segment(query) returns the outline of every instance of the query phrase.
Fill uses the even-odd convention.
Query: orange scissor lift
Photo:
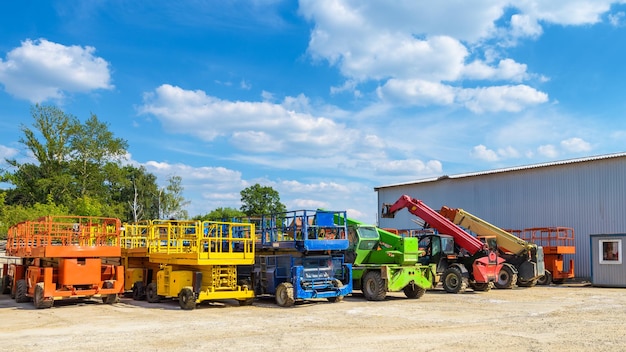
[[[6,249],[7,255],[20,258],[16,263],[7,264],[8,289],[12,297],[18,302],[33,301],[36,308],[49,308],[53,306],[54,301],[70,298],[80,298],[101,297],[104,303],[109,304],[115,303],[124,286],[123,267],[109,262],[119,262],[121,255],[119,239],[121,226],[120,220],[113,218],[70,216],[47,216],[34,221],[24,221],[9,228]]]
[[[545,268],[545,275],[538,279],[537,283],[541,285],[549,285],[550,283],[561,284],[566,280],[574,277],[574,260],[570,258],[568,270],[564,270],[564,255],[571,255],[576,253],[574,238],[574,229],[567,227],[538,227],[534,228],[527,228],[523,230],[511,230],[511,232],[517,233],[518,237],[522,239],[543,247]]]
[[[255,224],[188,220],[154,220],[140,224],[125,224],[121,242],[123,262],[126,266],[127,290],[132,290],[134,299],[144,299],[153,304],[165,298],[177,298],[182,309],[190,310],[203,301],[233,299],[244,305],[251,304],[255,296],[252,288],[237,282],[237,266],[254,264],[255,249],[254,244]]]

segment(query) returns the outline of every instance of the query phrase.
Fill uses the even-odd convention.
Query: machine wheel
[[[449,293],[455,293],[464,292],[467,287],[467,283],[464,279],[462,275],[460,270],[456,267],[448,267],[444,272],[442,276],[442,282],[444,290]]]
[[[7,275],[7,276],[2,277],[1,289],[0,293],[5,294],[9,294],[11,291],[10,283],[12,279],[12,277]]]
[[[196,306],[196,299],[195,294],[192,289],[193,288],[188,287],[184,287],[179,293],[179,303],[180,307],[184,310],[193,310]]]
[[[425,293],[426,291],[427,290],[413,283],[411,283],[403,288],[403,291],[407,298],[412,299],[418,299],[422,297]]]
[[[55,300],[51,299],[46,300],[44,296],[44,282],[40,282],[36,284],[35,289],[35,293],[33,301],[34,303],[35,308],[39,309],[43,309],[50,308],[53,306],[54,301]]]
[[[11,281],[9,290],[9,294],[11,299],[15,299],[16,297],[16,282],[15,285],[13,279],[11,276]]]
[[[106,295],[102,295],[101,297],[104,304],[113,304],[117,302],[118,300],[118,295],[116,294],[108,294]],[[112,281],[108,280],[103,283],[103,288],[110,289],[114,287],[114,283]]]
[[[148,284],[146,291],[146,298],[149,303],[157,303],[161,300],[157,293],[157,285],[155,282],[151,282],[153,283]]]
[[[135,300],[142,300],[146,299],[146,288],[143,282],[142,281],[138,281],[133,284],[132,293],[132,298]]]
[[[30,299],[27,295],[28,288],[26,280],[22,279],[18,280],[16,284],[16,288],[15,299],[17,303],[24,303],[29,301]]]
[[[240,306],[249,306],[253,304],[254,300],[254,298],[247,298],[249,299],[240,300],[238,301]]]
[[[293,306],[295,302],[294,293],[294,289],[292,284],[288,282],[283,282],[277,286],[276,291],[276,303],[280,306],[284,307],[288,307]]]
[[[523,281],[519,279],[519,277],[518,276],[517,285],[520,287],[533,287],[537,284],[538,280],[539,279],[534,279],[526,281]]]
[[[365,274],[363,278],[362,289],[364,295],[367,300],[374,301],[381,301],[385,299],[386,295],[386,286],[384,280],[383,280],[379,271],[370,271]]]
[[[491,288],[491,283],[483,283],[472,282],[471,281],[470,286],[474,291],[488,292]]]
[[[552,283],[554,283],[556,285],[560,285],[564,283],[564,279],[556,279],[552,278]]]
[[[327,297],[327,300],[331,303],[337,303],[343,301],[344,297],[345,296],[337,296],[333,297]]]
[[[517,274],[510,265],[504,264],[501,270],[498,275],[497,279],[495,283],[495,287],[499,289],[509,289],[513,287],[517,280]]]
[[[537,284],[542,285],[550,285],[550,284],[552,281],[552,275],[550,271],[546,270],[545,269],[545,274],[539,278],[538,277]]]

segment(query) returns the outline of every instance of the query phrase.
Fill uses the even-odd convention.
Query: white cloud
[[[509,159],[513,158],[517,158],[520,157],[520,152],[511,146],[507,146],[507,147],[498,149],[498,155],[499,155],[503,158]]]
[[[4,162],[5,159],[9,159],[12,158],[18,154],[18,150],[14,148],[9,147],[2,145],[0,145],[0,161]]]
[[[608,19],[610,24],[613,26],[617,27],[621,25],[623,20],[625,16],[625,12],[621,11],[614,14],[609,14]]]
[[[518,63],[511,59],[500,60],[497,67],[490,66],[479,60],[473,62],[465,66],[464,73],[465,77],[472,79],[489,80],[509,80],[515,82],[520,82],[529,78],[526,70],[528,65]]]
[[[431,160],[425,163],[423,161],[414,159],[408,160],[392,160],[384,162],[376,163],[375,167],[378,173],[391,175],[396,174],[412,174],[416,177],[422,175],[431,175],[441,173],[443,169],[441,162],[436,160]]]
[[[299,12],[314,24],[309,43],[308,52],[314,60],[326,60],[330,65],[335,66],[350,83],[331,88],[332,93],[348,90],[358,91],[360,96],[364,95],[357,85],[367,81],[379,81],[378,96],[386,101],[413,101],[413,105],[450,105],[458,103],[474,112],[495,111],[519,112],[529,106],[546,102],[547,94],[528,85],[497,85],[481,82],[482,86],[469,86],[465,80],[497,80],[518,84],[531,78],[543,83],[548,79],[542,74],[528,72],[527,66],[508,57],[500,48],[517,44],[517,38],[537,38],[543,34],[542,24],[581,25],[598,23],[614,1],[557,0],[553,1],[523,0],[513,2],[502,0],[475,2],[446,1],[442,2],[392,2],[373,0],[366,3],[352,0],[301,0]],[[502,17],[511,12],[510,18]]]
[[[575,138],[571,138],[561,141],[561,146],[566,150],[572,152],[586,152],[591,150],[591,144],[582,139],[577,137],[573,137]]]
[[[51,99],[58,100],[63,98],[65,92],[78,93],[83,93],[99,89],[112,89],[109,67],[109,63],[102,58],[94,56],[95,47],[67,46],[42,39],[33,41],[29,39],[22,42],[21,46],[12,50],[7,54],[6,61],[0,60],[0,81],[8,93],[18,98],[26,99],[34,103],[41,102]]]
[[[470,110],[476,113],[504,111],[513,112],[518,112],[530,105],[534,105],[547,102],[548,98],[547,94],[526,85],[516,85],[514,86],[496,86],[479,88],[467,89],[460,91],[458,98],[460,102],[466,106]]]
[[[470,152],[470,156],[474,158],[482,160],[492,162],[500,160],[496,152],[490,149],[483,145],[479,145],[474,147],[473,147],[471,151]]]
[[[553,158],[557,157],[559,154],[555,146],[553,145],[547,144],[549,145],[544,145],[540,146],[537,148],[537,152],[541,155],[546,157]]]
[[[437,161],[404,160],[400,162],[388,162],[388,153],[396,149],[377,133],[383,131],[367,131],[337,122],[333,118],[317,116],[315,112],[319,107],[311,105],[307,96],[287,97],[280,104],[267,102],[228,101],[209,96],[204,91],[192,91],[165,84],[144,96],[144,104],[139,110],[141,114],[153,115],[160,121],[167,132],[194,136],[208,143],[229,143],[231,149],[229,159],[261,166],[299,170],[332,171],[338,175],[372,179],[382,179],[390,174],[396,177],[414,177],[430,175],[442,171],[441,163]],[[323,105],[323,110],[344,118],[343,114]]]
[[[245,152],[254,153],[280,152],[323,157],[362,147],[362,140],[368,137],[358,130],[347,127],[329,118],[315,116],[305,111],[312,110],[307,97],[303,96],[285,98],[281,104],[261,102],[228,101],[209,96],[202,91],[192,91],[165,84],[153,92],[145,94],[144,103],[139,113],[155,115],[169,132],[194,135],[205,141],[211,142],[219,137],[227,139],[232,145]]]
[[[611,4],[621,2],[612,0],[555,0],[551,1],[531,0],[516,1],[513,5],[523,13],[533,20],[562,25],[579,25],[594,24],[601,21],[601,15],[610,10]]]
[[[543,29],[536,19],[529,17],[531,16],[520,14],[513,14],[510,19],[511,25],[511,34],[515,37],[528,37],[535,38],[539,36],[543,33]]]
[[[441,83],[422,80],[411,80],[389,79],[385,85],[377,89],[377,93],[380,98],[390,101],[396,101],[403,102],[410,105],[416,105],[420,106],[427,105],[448,105],[454,103],[456,90],[452,87]]]

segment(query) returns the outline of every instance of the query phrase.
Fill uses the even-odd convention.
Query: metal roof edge
[[[379,186],[374,188],[374,191],[378,191],[379,189],[396,187],[414,184],[418,184],[438,181],[444,179],[455,179],[478,176],[525,170],[546,167],[593,161],[622,157],[626,157],[626,152],[621,152],[619,153],[605,154],[601,155],[579,158],[568,159],[556,161],[525,165],[505,168],[481,171],[451,175],[445,175],[421,179],[399,183]]]

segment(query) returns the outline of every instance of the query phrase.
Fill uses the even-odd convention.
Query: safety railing
[[[30,255],[34,252],[44,255],[45,248],[52,247],[65,247],[72,249],[90,247],[119,247],[121,223],[119,219],[113,218],[76,216],[47,216],[34,221],[24,221],[9,228],[8,232],[6,250],[7,255],[21,257]]]
[[[199,255],[203,253],[216,254],[238,254],[243,253],[246,257],[254,254],[254,224],[246,223],[209,221],[182,220],[152,220],[148,233],[152,236],[148,239],[150,255],[198,253]]]
[[[538,227],[534,228],[528,228],[521,230],[506,230],[522,239],[536,244],[543,247],[575,246],[574,236],[574,232],[573,228],[565,227]]]

